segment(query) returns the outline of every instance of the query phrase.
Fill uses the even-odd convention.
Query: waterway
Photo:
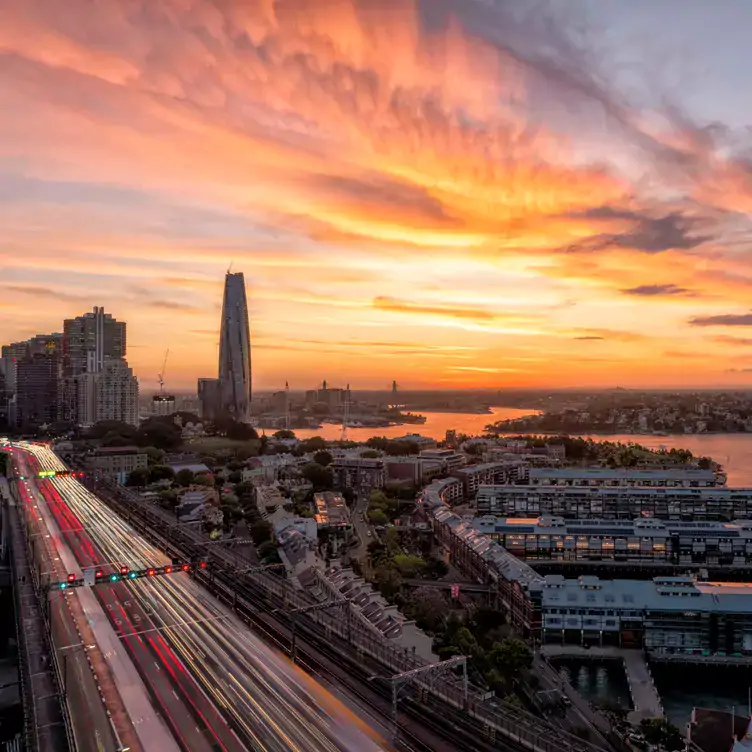
[[[719,669],[691,666],[669,666],[653,664],[651,670],[668,720],[683,731],[690,718],[693,707],[710,708],[746,715],[750,680],[746,670],[741,668],[727,668]],[[572,659],[557,659],[556,664],[561,675],[568,680],[579,693],[593,704],[608,708],[618,705],[625,709],[632,707],[629,689],[623,669],[615,662],[597,662]]]
[[[677,435],[663,436],[628,434],[604,435],[589,435],[595,440],[603,440],[639,443],[650,448],[686,448],[696,456],[708,456],[723,465],[727,474],[729,486],[752,487],[752,434],[732,434]],[[422,413],[426,418],[425,424],[406,424],[381,428],[348,428],[347,434],[349,439],[355,441],[364,441],[373,436],[399,437],[409,433],[415,433],[443,440],[448,429],[469,435],[482,435],[487,425],[502,420],[517,418],[531,414],[530,410],[495,407],[488,413],[476,414],[437,412]],[[340,439],[341,425],[325,424],[317,429],[295,429],[296,437],[305,438],[318,435],[328,440]]]
[[[535,411],[513,408],[496,408],[486,413],[420,412],[426,418],[426,422],[421,424],[404,424],[386,427],[356,428],[348,427],[347,438],[353,441],[364,441],[374,436],[383,436],[389,438],[401,437],[410,433],[415,433],[444,441],[447,430],[452,430],[469,435],[479,435],[485,432],[485,427],[497,421],[516,419],[529,415]],[[336,440],[340,438],[342,429],[341,425],[333,424],[324,424],[318,429],[295,429],[295,435],[300,439],[316,436],[329,440]]]

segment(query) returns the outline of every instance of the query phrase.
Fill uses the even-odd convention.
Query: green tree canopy
[[[132,487],[142,487],[148,485],[150,482],[150,470],[147,468],[135,468],[128,476],[126,480],[126,485]]]
[[[195,475],[193,471],[188,468],[184,468],[179,470],[175,476],[175,481],[180,485],[186,487],[190,485],[194,480]]]
[[[313,485],[314,491],[330,490],[333,485],[333,478],[331,470],[322,466],[315,462],[310,462],[305,465],[301,471],[302,476]]]
[[[283,429],[275,432],[272,436],[274,439],[281,440],[296,439],[294,432],[291,430]]]
[[[151,482],[157,482],[163,480],[174,480],[175,474],[171,467],[157,464],[150,467],[150,476]]]
[[[321,436],[314,436],[299,442],[299,449],[301,449],[303,453],[308,453],[321,451],[327,449],[327,442]]]
[[[260,544],[273,539],[273,527],[271,523],[266,520],[260,519],[253,523],[250,528],[250,533],[255,545],[259,546]]]
[[[332,454],[329,451],[323,450],[315,452],[313,460],[320,465],[324,467],[327,467],[332,464],[333,460]]]
[[[508,638],[499,643],[494,643],[490,652],[489,658],[493,666],[503,678],[506,683],[516,683],[532,665],[532,653],[524,642],[515,638]]]

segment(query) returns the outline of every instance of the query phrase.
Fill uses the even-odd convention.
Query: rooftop
[[[717,478],[713,471],[693,468],[651,469],[616,468],[585,468],[573,467],[561,468],[544,467],[530,469],[530,479],[562,479],[619,480],[623,479],[638,480],[676,480],[716,482]]]
[[[684,613],[689,610],[694,611],[743,614],[752,611],[752,583],[734,583],[702,582],[680,577],[659,578],[649,581],[621,579],[602,580],[594,576],[566,579],[560,576],[547,576],[544,580],[542,591],[542,604],[544,608],[559,607],[575,608],[579,607],[634,610],[639,611],[674,611]]]

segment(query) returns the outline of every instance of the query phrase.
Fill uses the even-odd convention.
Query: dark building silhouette
[[[244,277],[242,273],[228,273],[226,275],[222,310],[219,352],[219,411],[221,415],[233,418],[238,421],[247,422],[250,417],[251,387],[251,361],[249,320]]]
[[[29,340],[26,354],[16,362],[16,399],[15,422],[19,427],[52,423],[58,419],[60,373],[61,335],[56,335],[39,335]]]

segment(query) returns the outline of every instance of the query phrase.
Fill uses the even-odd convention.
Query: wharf
[[[541,649],[542,654],[550,659],[561,658],[575,658],[583,660],[619,660],[623,663],[634,708],[627,717],[630,723],[636,724],[644,719],[664,716],[663,708],[645,657],[641,650],[610,647],[598,647],[584,648],[579,646],[559,645],[544,645]]]

